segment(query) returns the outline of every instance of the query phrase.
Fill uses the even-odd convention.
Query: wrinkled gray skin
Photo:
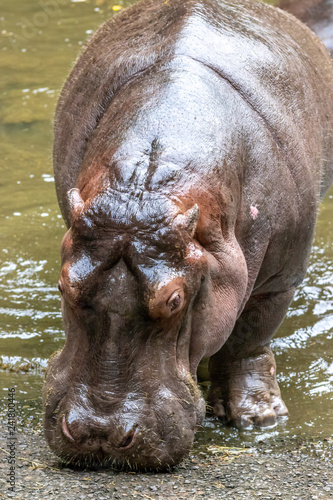
[[[58,198],[68,229],[62,244],[62,270],[59,284],[66,337],[65,347],[50,360],[44,387],[45,433],[51,448],[66,461],[81,465],[114,464],[157,470],[178,463],[188,452],[205,414],[205,403],[196,384],[196,370],[202,357],[210,357],[211,388],[209,402],[216,416],[234,425],[268,425],[287,413],[275,377],[276,365],[268,343],[284,317],[295,290],[306,272],[318,203],[333,178],[333,155],[332,64],[321,42],[305,26],[287,14],[261,3],[206,0],[150,0],[137,4],[103,25],[89,42],[64,86],[56,113],[54,165]]]
[[[297,17],[314,31],[324,43],[328,50],[330,51],[331,57],[333,57],[333,0],[280,0],[278,4],[279,7],[288,11]]]

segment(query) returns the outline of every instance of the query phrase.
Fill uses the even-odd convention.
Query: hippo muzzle
[[[86,385],[71,387],[58,403],[53,398],[54,394],[61,398],[61,390],[56,381],[51,386],[48,382],[45,397],[45,433],[51,449],[67,463],[80,466],[105,465],[135,469],[158,470],[164,469],[180,462],[189,451],[193,441],[194,435],[205,414],[205,403],[193,380],[184,373],[182,379],[180,373],[177,386],[172,389],[162,385],[153,389],[147,388],[149,392],[144,393],[134,390],[122,395],[100,388],[88,389]],[[49,376],[53,375],[57,361],[55,357],[49,371]]]

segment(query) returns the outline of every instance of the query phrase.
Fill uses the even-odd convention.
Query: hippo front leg
[[[269,342],[283,319],[292,300],[295,291],[294,287],[286,292],[258,294],[250,298],[231,335],[220,351],[210,358],[211,388],[208,399],[215,415],[224,422],[240,427],[246,427],[252,425],[266,426],[274,424],[277,416],[287,415],[288,411],[281,397],[280,391],[276,378],[276,365],[273,354],[269,347]]]

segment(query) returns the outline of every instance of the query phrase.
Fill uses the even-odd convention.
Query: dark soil
[[[15,493],[9,492],[7,478],[11,468],[7,461],[8,453],[8,436],[6,427],[1,429],[0,450],[2,458],[0,468],[0,498],[35,499],[57,498],[62,499],[136,499],[216,499],[220,498],[243,499],[307,499],[333,499],[333,439],[302,440],[302,438],[280,439],[268,444],[260,443],[253,448],[233,448],[195,445],[189,458],[170,472],[158,473],[119,472],[111,470],[86,471],[75,471],[60,465],[57,459],[48,448],[39,424],[37,430],[23,429],[17,433],[15,481]]]

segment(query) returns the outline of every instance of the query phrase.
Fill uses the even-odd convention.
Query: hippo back
[[[90,41],[77,62],[63,89],[56,112],[54,152],[54,167],[58,199],[67,225],[69,221],[66,192],[75,185],[94,133],[104,115],[111,107],[118,90],[146,73],[151,67],[183,57],[197,62],[229,84],[256,114],[260,123],[267,129],[285,159],[297,183],[303,184],[304,172],[311,172],[311,180],[324,194],[332,179],[332,136],[329,132],[333,124],[332,95],[332,64],[322,44],[308,28],[288,14],[265,4],[247,1],[187,0],[147,0],[135,5],[102,25]]]

